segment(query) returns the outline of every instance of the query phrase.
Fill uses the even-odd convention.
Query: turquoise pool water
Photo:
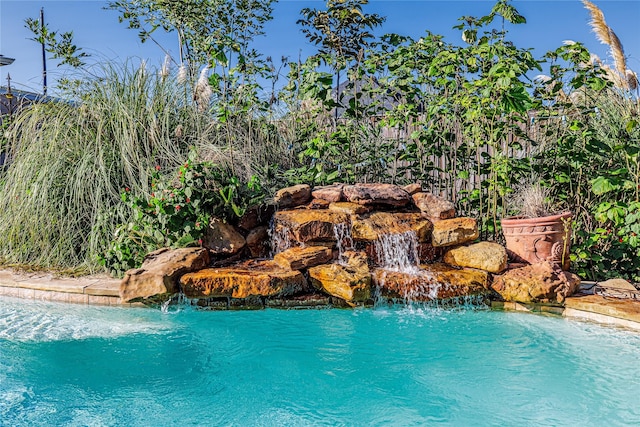
[[[211,312],[177,309],[166,313],[159,310],[78,306],[0,298],[0,424],[8,426],[58,425],[75,426],[304,426],[308,425],[383,426],[453,425],[584,426],[640,425],[640,336],[636,333],[552,317],[483,310],[396,309]]]

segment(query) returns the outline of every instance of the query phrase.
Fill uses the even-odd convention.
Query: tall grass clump
[[[71,101],[36,104],[16,118],[10,133],[9,150],[12,161],[4,177],[0,193],[0,255],[5,262],[36,265],[44,267],[85,267],[93,271],[97,266],[97,260],[110,238],[116,224],[126,221],[128,213],[121,207],[121,192],[126,188],[137,194],[149,194],[149,173],[157,165],[164,169],[176,167],[186,158],[188,147],[208,140],[208,134],[215,131],[209,119],[192,106],[190,88],[140,67],[106,65],[99,71],[99,77],[86,79],[64,96],[72,96]]]
[[[122,195],[150,199],[152,178],[160,174],[170,179],[187,159],[213,163],[223,176],[237,177],[239,184],[260,180],[268,191],[279,184],[278,171],[291,165],[291,155],[287,151],[287,143],[271,119],[246,109],[237,114],[228,113],[220,120],[220,109],[233,110],[233,100],[223,102],[207,89],[206,68],[196,82],[149,70],[144,66],[136,67],[126,64],[121,66],[105,65],[96,73],[67,87],[63,101],[34,105],[14,119],[9,135],[10,166],[0,181],[0,262],[52,268],[81,268],[92,271],[100,268],[100,260],[108,249],[118,225],[131,223],[134,212]]]

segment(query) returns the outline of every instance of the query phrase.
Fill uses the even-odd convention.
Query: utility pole
[[[9,120],[10,122],[12,117],[13,111],[13,107],[12,103],[13,95],[11,91],[11,78],[9,72],[7,75],[7,92],[5,96],[8,102],[8,110]]]
[[[42,58],[43,80],[43,94],[46,98],[47,94],[47,80],[46,57],[46,53],[44,35],[45,28],[44,17],[44,8],[42,7],[40,11],[40,22],[42,38],[42,44],[41,42],[42,52]]]

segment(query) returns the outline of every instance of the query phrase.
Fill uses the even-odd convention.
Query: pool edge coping
[[[90,305],[102,305],[126,307],[145,307],[143,303],[124,303],[119,296],[120,280],[111,278],[105,275],[98,275],[69,278],[57,277],[50,273],[22,273],[0,268],[0,296],[38,300]],[[628,300],[614,300],[593,295],[580,295],[567,298],[563,304],[506,302],[492,301],[491,308],[495,310],[520,311],[561,316],[568,318],[592,321],[597,323],[617,326],[640,331],[640,302],[633,303]],[[625,310],[624,306],[630,304],[636,304],[635,310]]]
[[[75,277],[57,277],[48,272],[28,273],[23,273],[5,269],[0,269],[0,296],[14,297],[28,299],[91,305],[102,305],[127,307],[144,305],[140,303],[126,303],[122,301],[119,295],[120,280],[111,278],[105,275],[98,275]]]

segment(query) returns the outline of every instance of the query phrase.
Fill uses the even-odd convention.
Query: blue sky
[[[42,88],[42,72],[40,46],[29,39],[32,35],[24,26],[25,18],[38,18],[40,9],[44,7],[46,21],[52,30],[73,31],[75,43],[93,56],[90,61],[123,61],[129,58],[136,62],[143,59],[150,65],[160,66],[164,59],[164,54],[153,42],[140,43],[136,31],[127,29],[125,24],[118,22],[116,11],[104,10],[105,1],[97,0],[58,1],[54,0],[0,0],[0,54],[17,59],[12,65],[0,67],[0,86],[6,86],[7,73],[11,75],[12,87],[39,92]],[[588,26],[589,15],[579,0],[516,0],[512,3],[527,19],[527,24],[509,27],[511,39],[520,47],[533,48],[537,57],[569,40],[580,41],[607,62],[611,63],[607,47],[598,42]],[[494,1],[422,0],[371,0],[365,11],[386,16],[387,20],[379,33],[397,33],[418,38],[427,30],[444,36],[450,42],[461,43],[459,30],[451,30],[462,15],[482,16],[490,11]],[[303,58],[314,52],[314,47],[307,42],[296,23],[302,7],[323,8],[325,1],[281,0],[275,5],[274,20],[266,24],[266,35],[256,40],[255,47],[262,53],[277,59],[284,55],[295,61],[300,54]],[[592,0],[604,13],[608,24],[617,34],[624,45],[628,67],[640,74],[640,0]],[[49,85],[69,71],[64,67],[56,67],[55,61],[49,60],[47,65],[49,73]],[[172,35],[158,37],[165,48],[177,56],[177,38]]]

